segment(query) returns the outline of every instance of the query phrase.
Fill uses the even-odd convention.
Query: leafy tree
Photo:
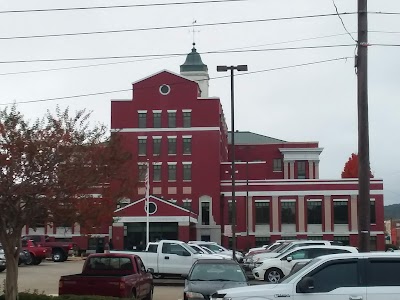
[[[132,197],[136,181],[134,164],[129,154],[121,152],[121,139],[115,136],[107,137],[107,129],[103,125],[90,126],[89,121],[90,114],[82,110],[71,116],[69,110],[62,111],[58,108],[55,114],[48,112],[43,119],[39,119],[32,123],[25,120],[24,116],[14,107],[0,111],[0,238],[6,257],[6,284],[5,288],[6,300],[15,300],[18,296],[18,262],[22,228],[27,225],[33,228],[44,222],[52,224],[74,224],[75,222],[88,227],[112,217],[112,213],[121,197]],[[93,193],[101,194],[102,198],[92,198]]]
[[[344,167],[344,169],[341,175],[342,178],[358,178],[358,154],[352,153],[349,159],[346,163]],[[370,178],[372,178],[374,177],[370,169]]]

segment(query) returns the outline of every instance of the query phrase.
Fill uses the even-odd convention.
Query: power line
[[[246,2],[251,0],[206,0],[202,1],[192,1],[180,2],[158,3],[139,4],[125,5],[120,5],[104,6],[82,7],[61,8],[39,9],[17,10],[0,11],[0,14],[13,13],[20,13],[43,12],[65,11],[88,10],[106,9],[123,8],[145,7],[168,6],[182,5],[203,4],[213,4],[217,3],[240,2]]]
[[[131,89],[124,89],[111,91],[91,93],[76,95],[59,97],[31,100],[15,102],[5,103],[0,103],[1,106],[7,105],[22,104],[42,102],[61,100],[76,98],[109,94],[120,92],[132,91],[132,87]],[[341,58],[336,58],[324,60],[305,63],[286,66],[273,68],[244,73],[236,74],[239,76],[243,76],[252,74],[261,73],[280,70],[307,66],[337,61],[350,59],[352,57],[339,57]],[[213,77],[208,80],[212,80],[230,77],[230,75],[222,75],[224,76]],[[169,85],[175,85],[182,84],[182,82],[178,83],[169,83]],[[156,86],[147,86],[142,88],[153,88]],[[202,79],[198,81],[203,81]]]
[[[309,15],[301,16],[283,17],[277,18],[257,19],[252,20],[232,21],[199,24],[183,25],[166,26],[152,27],[147,27],[130,29],[110,30],[98,31],[84,32],[68,33],[50,34],[36,35],[22,36],[0,37],[0,40],[26,39],[39,38],[61,37],[66,36],[92,35],[99,34],[121,33],[126,32],[137,32],[142,31],[161,30],[176,29],[196,27],[218,26],[229,25],[252,23],[269,22],[276,21],[293,20],[314,18],[335,16],[338,14],[320,14],[316,15]],[[356,14],[355,12],[344,12],[339,15],[351,15]]]
[[[67,58],[45,59],[22,60],[6,61],[0,61],[0,64],[17,63],[23,63],[46,62],[69,61],[99,60],[112,59],[135,58],[160,58],[165,57],[184,56],[188,53],[170,53],[168,54],[155,54],[137,55],[115,56],[94,57],[80,58]],[[209,51],[201,52],[198,54],[218,54],[235,53],[258,52],[281,51],[297,50],[314,49],[332,48],[349,47],[353,47],[355,44],[338,44],[334,45],[329,45],[307,46],[295,47],[273,48],[256,49],[238,50],[231,50],[213,51]]]
[[[335,2],[335,0],[332,0],[332,2],[335,8],[337,16],[338,16],[341,22],[343,27],[346,32],[351,38],[356,44],[357,42],[353,37],[346,27],[342,18],[339,13],[338,8]]]

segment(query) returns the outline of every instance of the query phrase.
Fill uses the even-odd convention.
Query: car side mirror
[[[300,292],[304,293],[308,293],[313,291],[314,289],[314,279],[311,277],[304,277],[303,280],[302,278],[298,284],[298,288]]]
[[[152,268],[148,268],[147,271],[149,273],[154,274],[154,269]]]
[[[290,256],[288,256],[286,259],[286,261],[290,262],[294,259]]]

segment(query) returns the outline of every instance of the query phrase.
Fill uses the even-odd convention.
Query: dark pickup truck
[[[88,256],[85,263],[81,274],[62,276],[59,281],[59,295],[89,295],[106,296],[122,298],[139,299],[151,300],[153,296],[153,279],[152,275],[153,269],[146,270],[139,256],[131,254],[114,254],[106,253],[104,254],[92,254]]]
[[[65,242],[51,241],[51,238],[47,235],[27,235],[22,237],[22,239],[31,240],[36,243],[37,246],[42,247],[47,247],[52,249],[51,251],[52,259],[53,261],[58,262],[62,262],[67,260],[70,253],[71,255],[73,251],[76,246],[74,243],[70,242]]]

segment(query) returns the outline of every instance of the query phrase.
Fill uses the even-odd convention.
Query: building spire
[[[193,20],[192,24],[192,28],[191,32],[193,37],[193,48],[195,48],[195,44],[196,40],[195,41],[196,33],[196,32],[200,32],[199,30],[195,30],[196,25],[195,25],[197,22],[197,20]]]

